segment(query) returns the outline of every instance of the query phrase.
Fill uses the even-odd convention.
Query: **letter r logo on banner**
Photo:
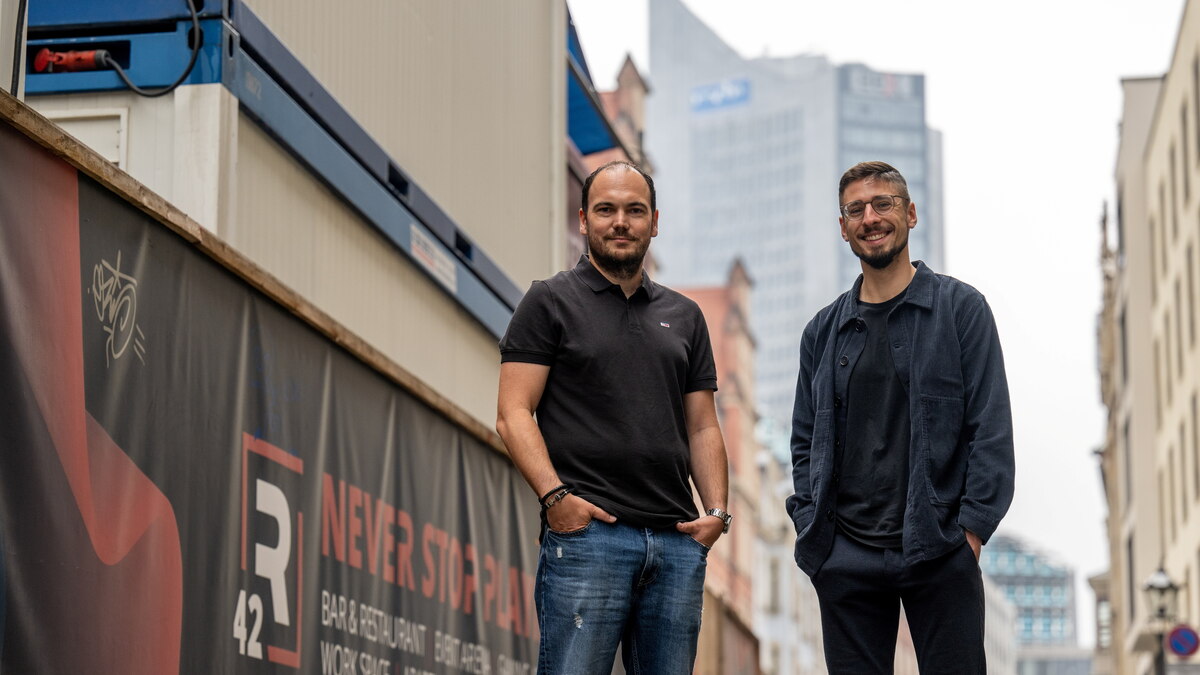
[[[263,659],[264,653],[268,661],[300,669],[303,577],[303,512],[292,510],[288,494],[297,495],[302,486],[299,479],[303,474],[303,459],[250,434],[243,434],[242,459],[240,568],[245,573],[253,570],[252,576],[244,576],[234,612],[233,633],[238,652],[254,659]],[[289,600],[289,588],[293,589],[294,603]],[[264,623],[264,616],[269,609],[270,619]],[[253,564],[247,558],[252,552]]]
[[[288,502],[283,492],[275,485],[260,479],[256,483],[256,509],[260,512],[269,515],[277,522],[279,530],[278,541],[276,547],[269,547],[259,543],[255,545],[255,574],[269,580],[275,621],[283,625],[290,625],[285,577],[291,552],[291,515],[288,509]]]

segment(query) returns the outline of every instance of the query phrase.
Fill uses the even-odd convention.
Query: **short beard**
[[[613,276],[622,279],[631,279],[640,271],[647,251],[636,252],[626,257],[614,257],[593,248],[589,245],[589,255],[595,264]]]
[[[903,249],[897,248],[874,255],[868,255],[854,250],[855,255],[861,260],[873,268],[879,270],[886,269],[896,258]]]
[[[618,257],[609,254],[604,251],[604,239],[594,236],[589,226],[586,237],[589,258],[594,264],[616,278],[623,279],[632,279],[641,269],[648,250],[648,242],[639,250],[629,251],[626,256]]]

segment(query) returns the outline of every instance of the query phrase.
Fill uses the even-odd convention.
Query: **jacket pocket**
[[[814,506],[819,501],[823,491],[822,484],[825,480],[826,465],[828,457],[832,449],[833,423],[831,410],[822,410],[815,413],[813,430],[809,456],[809,466],[810,492]]]
[[[965,448],[960,448],[960,440],[964,411],[963,398],[957,398],[922,395],[921,400],[921,446],[924,454],[926,479],[931,501],[937,504],[956,504],[963,494],[967,464],[967,453]]]

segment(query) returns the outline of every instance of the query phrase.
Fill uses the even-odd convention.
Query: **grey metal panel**
[[[447,296],[436,283],[401,256],[394,247],[286,153],[250,119],[242,115],[238,131],[238,155],[237,228],[229,242],[359,336],[481,421],[489,424],[494,417],[499,358],[495,338]]]
[[[520,287],[554,271],[548,254],[556,213],[561,213],[561,192],[553,189],[556,175],[566,172],[562,133],[556,134],[564,104],[548,85],[554,77],[564,77],[562,46],[552,60],[553,45],[561,43],[560,9],[545,0],[517,0],[502,3],[411,0],[384,2],[306,3],[302,12],[293,1],[255,0],[247,4],[368,132]]]
[[[279,141],[309,164],[312,170],[365,214],[373,208],[360,202],[365,195],[355,184],[372,177],[414,218],[447,249],[455,261],[460,276],[469,271],[463,283],[473,286],[479,280],[511,310],[520,301],[522,293],[481,247],[477,246],[397,163],[385,152],[247,6],[235,1],[231,13],[234,36],[225,63],[225,81]],[[501,332],[507,323],[507,313],[483,311],[474,303],[466,307],[489,326],[488,314],[502,317],[498,325]],[[335,164],[345,165],[346,153],[364,170],[341,171]],[[402,249],[411,253],[411,245],[393,232],[389,235]],[[369,198],[377,201],[386,197],[376,190]],[[326,156],[337,155],[326,165]]]
[[[256,117],[296,158],[362,215],[365,220],[377,228],[396,246],[443,285],[449,294],[460,302],[498,339],[502,336],[511,315],[511,308],[482,284],[480,279],[441,241],[382,185],[376,181],[362,164],[300,108],[259,66],[239,52],[226,60],[226,82],[238,98],[246,112]]]

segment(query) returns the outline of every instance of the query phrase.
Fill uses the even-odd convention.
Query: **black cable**
[[[17,23],[15,37],[15,42],[13,60],[12,82],[10,90],[10,94],[16,98],[19,94],[18,90],[22,68],[24,25],[26,9],[26,0],[19,0],[17,12]]]
[[[190,74],[197,60],[201,48],[202,36],[199,24],[198,12],[195,7],[194,0],[186,0],[191,14],[193,43],[191,57],[185,70],[175,82],[165,88],[155,91],[142,89],[133,83],[123,69],[106,50],[97,50],[97,60],[112,68],[130,89],[139,95],[150,98],[162,96],[176,89]]]

